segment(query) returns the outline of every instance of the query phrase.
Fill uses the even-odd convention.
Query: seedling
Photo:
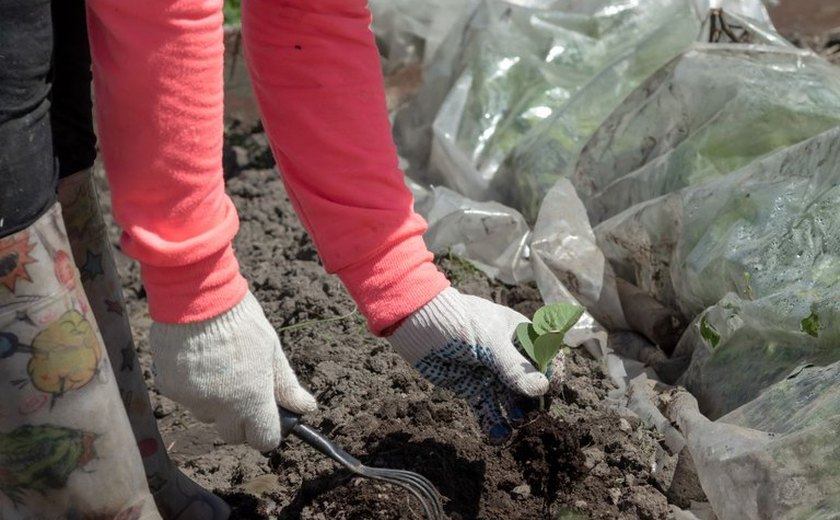
[[[516,337],[522,348],[532,360],[540,372],[547,375],[548,370],[553,360],[565,345],[564,341],[565,335],[574,325],[583,314],[584,308],[578,305],[565,303],[558,303],[544,306],[535,312],[533,323],[521,323],[516,329]],[[545,410],[544,399],[540,397],[540,409]]]

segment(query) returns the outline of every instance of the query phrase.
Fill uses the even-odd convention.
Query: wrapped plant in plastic
[[[704,182],[729,173],[765,154],[801,141],[840,124],[840,71],[809,52],[783,47],[701,44],[691,48],[660,70],[623,101],[597,131],[583,150],[576,166],[573,181],[588,209],[594,225],[634,205],[684,187]]]
[[[681,0],[646,0],[616,11],[612,23],[599,27],[598,40],[582,58],[595,61],[590,75],[564,103],[552,107],[551,115],[520,138],[508,155],[491,184],[492,197],[520,210],[529,220],[533,220],[544,196],[558,178],[569,177],[582,147],[615,107],[642,82],[698,38],[705,13],[696,11],[693,2]],[[611,52],[597,52],[601,47],[606,48]],[[604,12],[614,12],[604,7]]]
[[[644,79],[697,38],[704,13],[695,10],[692,0],[645,0],[617,5],[607,0],[590,1],[572,0],[541,1],[481,0],[463,26],[456,24],[426,69],[426,82],[417,99],[396,116],[395,133],[401,152],[408,157],[415,180],[443,184],[475,200],[498,200],[523,211],[532,222],[542,196],[558,177],[554,146],[559,144],[574,153],[620,100]],[[545,144],[536,151],[521,143],[527,134]],[[500,165],[511,151],[519,158],[512,171]],[[536,161],[542,169],[532,171]]]
[[[800,363],[828,364],[840,360],[840,215],[836,210],[840,201],[840,126],[760,160],[726,176],[635,206],[595,227],[601,248],[620,276],[636,281],[665,303],[678,308],[688,317],[697,317],[674,354],[690,357],[691,363],[681,380],[699,399],[702,411],[715,418],[756,397],[762,389],[778,381]]]

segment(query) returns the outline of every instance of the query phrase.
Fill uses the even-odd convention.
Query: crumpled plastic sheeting
[[[409,174],[420,182],[447,186],[474,200],[496,200],[521,211],[532,222],[543,196],[574,158],[585,140],[617,103],[646,77],[702,35],[702,22],[709,12],[706,0],[637,0],[633,1],[531,0],[459,0],[447,12],[449,34],[430,61],[428,51],[424,85],[416,100],[395,116],[395,136],[402,154],[410,160]],[[767,13],[757,0],[730,0],[723,3],[725,8],[767,20]],[[518,144],[529,135],[535,142],[520,150]],[[515,163],[503,167],[505,157]]]
[[[686,1],[665,2],[651,11],[652,6],[639,3],[640,11],[630,18],[626,29],[630,34],[622,34],[623,45],[611,40],[605,42],[625,50],[578,90],[566,103],[554,109],[551,116],[525,134],[507,156],[491,187],[492,198],[518,209],[530,220],[538,209],[546,192],[558,178],[572,176],[581,149],[612,112],[636,88],[670,60],[696,41],[703,41],[708,38],[709,10],[694,10]],[[778,45],[789,45],[769,27],[742,17],[725,15],[731,24],[735,19],[748,31],[755,42]],[[736,8],[767,13],[758,2],[736,2]],[[746,4],[751,4],[757,8],[749,10]]]
[[[420,63],[428,64],[449,32],[462,29],[462,25],[457,25],[464,15],[474,10],[480,0],[369,0],[369,7],[372,13],[372,27],[381,49],[384,68],[387,74],[407,64]],[[766,26],[772,25],[770,19],[762,4],[753,0],[695,0],[698,12],[702,12],[712,7],[723,7],[727,12],[740,14],[755,20]],[[515,6],[545,8],[557,4],[557,0],[507,0],[508,4]]]
[[[779,382],[764,390],[759,397],[714,422],[700,413],[696,399],[683,390],[671,389],[656,397],[653,387],[662,385],[643,376],[635,377],[629,384],[627,408],[661,432],[671,453],[677,453],[687,444],[703,488],[715,511],[697,503],[690,512],[676,510],[673,518],[688,519],[701,518],[727,520],[784,520],[813,519],[836,520],[840,515],[840,452],[837,448],[837,432],[840,425],[840,362],[825,367],[799,366]],[[651,403],[664,401],[663,411]]]
[[[595,358],[602,359],[609,354],[608,341],[608,334],[602,325],[595,320],[591,313],[587,310],[570,330],[564,335],[564,344],[573,347],[584,346]],[[534,256],[532,260],[532,266],[535,272],[536,283],[543,299],[546,304],[561,303],[572,303],[580,305],[580,303],[575,297],[562,283],[558,283],[555,275],[542,261],[539,256]]]
[[[596,320],[609,330],[622,330],[628,328],[615,286],[613,272],[597,245],[595,235],[586,216],[586,211],[569,180],[561,179],[546,195],[531,237],[531,261],[538,262],[538,283],[544,297],[561,287],[591,312]],[[569,297],[565,295],[554,299],[568,301]]]
[[[683,392],[669,405],[667,414],[684,434],[693,457],[700,481],[719,518],[752,520],[777,519],[835,520],[840,517],[840,455],[837,433],[840,429],[840,362],[824,367],[799,367],[786,378],[765,390],[759,397],[715,422],[711,422],[700,413],[694,398]]]
[[[521,215],[514,210],[495,202],[476,202],[444,187],[425,188],[409,179],[407,183],[415,198],[415,210],[424,216],[429,226],[424,239],[430,250],[438,254],[453,253],[467,259],[485,273],[506,283],[515,284],[536,279],[543,299],[549,303],[579,303],[575,295],[570,292],[558,281],[556,273],[531,255],[531,232]],[[565,343],[571,347],[584,346],[599,358],[607,354],[607,333],[588,311],[566,335]],[[587,235],[594,244],[594,236],[582,211],[571,212],[572,227],[581,226],[574,231]],[[541,241],[551,242],[557,233],[549,228],[541,232]],[[573,188],[564,195],[575,197]],[[589,252],[600,255],[603,267],[603,257],[596,249]]]
[[[787,435],[818,424],[827,418],[840,415],[840,362],[825,366],[817,366],[803,365],[796,368],[781,381],[765,390],[758,398],[722,417],[718,421],[770,432],[777,435]],[[836,475],[840,476],[840,451],[835,450],[831,460],[836,461],[835,467]],[[779,406],[779,403],[795,403],[795,408]],[[840,489],[840,481],[835,481],[834,490]]]
[[[570,176],[581,148],[616,106],[643,81],[698,38],[704,13],[696,13],[691,2],[683,0],[648,0],[632,3],[632,7],[619,12],[622,16],[617,28],[610,28],[597,43],[607,46],[612,52],[603,57],[595,55],[597,66],[589,79],[578,88],[566,102],[553,108],[550,116],[532,128],[518,140],[495,175],[490,188],[491,197],[519,210],[530,220],[534,218],[546,193],[559,178]]]
[[[428,61],[436,52],[443,40],[460,18],[459,14],[465,14],[477,4],[477,0],[370,0],[369,5],[372,15],[372,27],[381,51],[384,73],[389,74],[404,66]]]
[[[516,284],[533,279],[533,272],[528,260],[531,231],[519,213],[496,202],[476,202],[444,187],[435,187],[428,191],[420,191],[415,187],[415,209],[427,220],[429,227],[424,237],[427,247],[437,254],[452,253],[469,260],[487,275],[509,284]]]
[[[581,153],[573,180],[588,208],[591,221],[596,224],[634,205],[670,192],[729,173],[767,153],[801,141],[840,124],[840,71],[812,53],[795,49],[737,45],[701,44],[693,47],[661,69],[634,92],[609,116]]]
[[[837,222],[840,199],[840,126],[797,145],[791,146],[726,176],[636,206],[594,228],[602,249],[621,277],[633,277],[639,286],[647,288],[665,303],[680,308],[689,317],[697,316],[674,352],[691,363],[679,380],[700,400],[701,410],[713,419],[755,398],[761,390],[785,377],[799,363],[827,364],[840,359],[840,227]]]
[[[518,209],[532,222],[542,197],[558,177],[555,169],[540,177],[539,190],[531,194],[528,182],[522,187],[520,179],[497,179],[501,163],[529,132],[542,135],[541,127],[565,110],[571,114],[562,120],[587,137],[605,115],[635,86],[697,37],[702,21],[689,0],[641,0],[619,4],[608,1],[557,1],[546,7],[521,7],[502,0],[484,0],[479,4],[462,34],[451,34],[427,72],[431,76],[414,103],[405,108],[395,119],[395,134],[401,150],[411,163],[410,174],[419,181],[446,185],[476,200],[492,199]],[[529,171],[527,164],[515,172]]]
[[[457,190],[475,199],[487,199],[490,183],[505,156],[528,130],[550,115],[553,109],[564,104],[575,90],[597,71],[598,53],[609,47],[600,47],[594,33],[598,31],[596,18],[579,8],[580,13],[547,8],[513,6],[507,1],[487,0],[481,4],[465,29],[464,46],[458,59],[461,70],[438,111],[433,123],[433,139],[431,143],[429,174],[438,177]]]
[[[569,96],[568,87],[580,84],[583,71],[568,70],[562,76],[551,70],[545,61],[554,48],[557,54],[578,37],[574,27],[580,20],[565,19],[569,29],[557,24],[563,20],[561,10],[547,10],[548,5],[556,2],[481,0],[469,16],[458,22],[426,71],[426,80],[417,100],[396,116],[395,133],[401,151],[411,160],[410,174],[419,180],[448,186],[471,198],[486,201],[488,182],[506,152],[524,131],[545,116],[546,105],[561,102]],[[557,40],[564,45],[552,45]],[[431,128],[434,124],[434,142]]]

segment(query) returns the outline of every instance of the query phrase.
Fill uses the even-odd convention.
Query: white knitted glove
[[[316,400],[299,383],[283,352],[277,333],[266,318],[260,305],[249,291],[242,301],[229,311],[202,322],[180,325],[153,323],[150,334],[150,344],[154,356],[156,384],[163,394],[186,407],[202,422],[214,423],[221,437],[228,443],[246,443],[261,451],[268,451],[277,447],[282,440],[277,403],[291,411],[302,414],[314,411],[317,407]]]
[[[423,307],[408,317],[388,339],[394,348],[430,382],[453,391],[457,396],[466,400],[473,408],[483,429],[494,443],[505,442],[512,432],[504,413],[512,420],[521,419],[522,411],[518,406],[517,394],[534,397],[544,394],[548,390],[549,382],[531,363],[520,354],[512,342],[517,324],[529,321],[516,311],[475,296],[464,295],[449,287]]]

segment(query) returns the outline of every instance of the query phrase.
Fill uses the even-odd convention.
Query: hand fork
[[[440,498],[433,484],[421,475],[410,471],[371,467],[363,465],[360,461],[335,445],[318,431],[300,422],[300,416],[279,406],[282,435],[284,439],[291,433],[319,451],[342,465],[356,475],[366,478],[379,480],[400,486],[409,491],[421,504],[427,520],[443,520],[444,514]]]

